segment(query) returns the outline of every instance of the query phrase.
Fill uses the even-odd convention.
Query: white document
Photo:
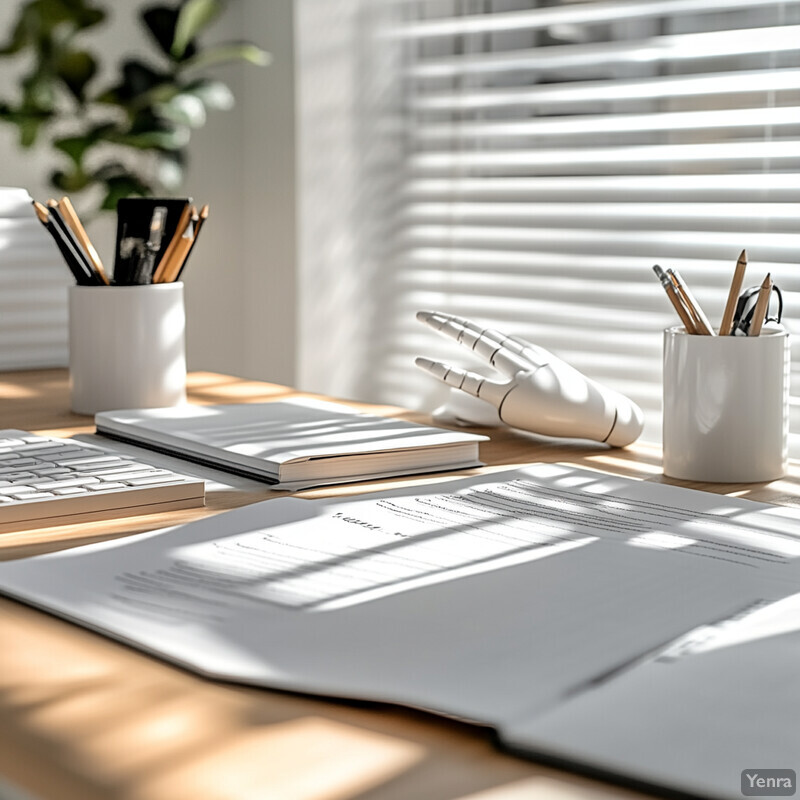
[[[557,758],[660,787],[668,787],[703,797],[741,800],[743,787],[756,789],[759,776],[766,781],[767,770],[793,770],[800,774],[800,680],[800,594],[782,600],[752,607],[749,611],[690,632],[672,645],[601,682],[545,714],[518,721],[500,731],[504,740],[512,747]]]
[[[757,602],[782,596],[796,579],[800,525],[777,509],[719,496],[617,478],[557,465],[542,466],[337,501],[271,500],[172,529],[0,565],[1,591],[210,675],[245,682],[339,696],[399,702],[501,727],[535,715],[706,621],[726,618]]]

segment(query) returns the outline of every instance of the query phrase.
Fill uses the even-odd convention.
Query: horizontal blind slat
[[[466,90],[458,92],[439,92],[415,95],[409,101],[410,110],[421,112],[444,111],[471,111],[506,106],[518,108],[531,105],[548,106],[571,104],[634,101],[727,94],[742,95],[790,91],[800,89],[800,69],[788,68],[784,69],[745,70],[697,75],[684,75],[626,80],[580,81],[520,88],[506,87],[498,89]]]
[[[460,144],[471,143],[477,146],[484,140],[511,137],[524,137],[567,136],[593,138],[602,133],[641,133],[657,131],[681,131],[722,129],[727,132],[740,129],[762,129],[768,126],[778,127],[793,126],[800,129],[800,105],[778,107],[745,107],[712,111],[692,111],[638,114],[628,113],[609,115],[584,114],[567,118],[542,117],[523,120],[513,119],[494,120],[485,122],[422,123],[411,131],[412,137],[421,143],[454,140]]]
[[[509,246],[548,244],[559,251],[576,252],[592,252],[593,248],[601,247],[606,251],[620,254],[633,253],[673,254],[678,255],[694,254],[697,258],[712,257],[719,253],[721,248],[728,250],[735,245],[730,232],[723,231],[633,230],[608,231],[576,227],[568,230],[519,228],[496,226],[462,226],[454,224],[447,226],[425,225],[410,226],[403,233],[402,240],[410,244],[479,244]],[[796,263],[800,252],[800,232],[794,234],[776,233],[749,233],[746,247],[758,250],[762,258]]]
[[[721,162],[742,163],[760,162],[766,159],[773,161],[786,161],[791,165],[800,166],[800,144],[792,139],[784,141],[714,142],[706,144],[645,145],[593,148],[443,152],[426,152],[413,156],[409,161],[410,168],[419,173],[471,168],[490,168],[521,172],[534,168],[576,173],[591,170],[606,170],[611,166],[617,171],[624,171],[644,165],[661,163],[671,165],[687,162],[710,164]]]
[[[591,25],[622,20],[640,19],[670,15],[713,12],[718,13],[733,10],[797,4],[798,0],[721,0],[635,0],[628,2],[618,0],[614,2],[596,2],[558,7],[547,7],[529,10],[467,15],[398,25],[387,31],[385,35],[395,38],[420,38],[469,34],[481,34],[513,30],[540,29],[558,25]]]
[[[406,70],[405,75],[410,78],[421,79],[482,75],[521,70],[552,70],[573,67],[596,66],[616,64],[648,64],[664,62],[697,61],[736,55],[752,55],[762,53],[774,53],[795,50],[800,36],[800,25],[747,28],[714,32],[672,35],[629,40],[621,42],[595,42],[573,45],[558,45],[541,48],[516,50],[493,53],[471,53],[443,58],[424,58]]]
[[[757,172],[732,174],[677,175],[673,174],[567,176],[515,177],[489,177],[449,176],[438,178],[408,177],[400,189],[402,197],[435,197],[540,199],[576,201],[620,196],[641,199],[648,197],[667,198],[672,202],[690,201],[699,197],[712,201],[731,199],[738,197],[751,198],[757,193],[766,200],[800,201],[800,172],[788,171],[779,173]]]

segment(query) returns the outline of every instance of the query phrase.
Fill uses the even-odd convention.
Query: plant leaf
[[[157,165],[157,175],[159,183],[165,188],[171,191],[177,190],[183,181],[186,159],[184,150],[166,152],[160,155]]]
[[[182,62],[181,69],[194,69],[205,68],[212,65],[226,62],[244,60],[259,66],[266,66],[271,62],[272,58],[270,54],[252,43],[246,42],[221,44],[208,49]]]
[[[122,67],[122,81],[96,97],[97,102],[126,107],[133,105],[144,95],[155,88],[171,82],[171,78],[168,74],[157,72],[145,63],[138,60],[133,59],[125,61]]]
[[[78,168],[68,172],[57,170],[52,172],[49,177],[50,183],[59,189],[66,193],[72,193],[80,191],[86,188],[91,183],[91,178],[84,172]]]
[[[178,124],[196,128],[202,127],[206,121],[206,114],[205,107],[201,99],[193,94],[181,93],[172,98],[169,102],[160,104],[156,108],[158,114],[162,117]]]
[[[216,80],[199,80],[187,86],[186,91],[194,95],[200,99],[206,108],[217,110],[230,110],[234,105],[235,101],[234,96],[229,87],[223,82]]]
[[[76,99],[82,104],[85,99],[85,87],[97,72],[97,63],[91,54],[85,51],[70,51],[62,54],[58,61],[56,68],[58,76],[64,83]]]
[[[52,142],[54,148],[66,154],[73,162],[76,166],[80,165],[87,150],[96,143],[96,138],[89,135],[76,135],[78,136],[63,137]]]
[[[124,174],[120,174],[101,181],[106,185],[106,193],[101,206],[101,210],[116,210],[117,200],[130,196],[148,196],[153,194],[153,187],[131,171]]]
[[[171,48],[175,38],[176,28],[179,13],[179,9],[166,6],[153,6],[141,11],[141,18],[161,50],[168,58],[172,59]],[[182,57],[187,58],[195,54],[196,50],[192,42],[186,46]]]
[[[222,4],[217,0],[186,0],[178,13],[173,39],[170,50],[171,55],[177,60],[184,58],[188,47],[199,32],[209,25],[212,21],[218,17],[222,10]]]
[[[35,34],[28,21],[26,10],[20,14],[10,38],[0,49],[0,55],[10,55],[18,53],[26,46],[35,40]]]
[[[79,168],[87,150],[101,141],[114,141],[114,136],[118,129],[113,123],[104,123],[93,127],[84,134],[76,135],[55,139],[52,143],[54,148],[65,153]]]

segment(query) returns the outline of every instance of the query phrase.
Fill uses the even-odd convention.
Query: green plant
[[[129,59],[115,65],[116,77],[103,87],[95,88],[101,67],[98,56],[84,45],[90,32],[107,18],[105,8],[92,0],[30,0],[22,5],[8,42],[0,48],[0,58],[21,58],[31,65],[19,81],[19,98],[0,101],[0,118],[18,127],[20,145],[29,149],[45,138],[58,153],[63,165],[48,176],[54,188],[69,194],[87,192],[96,194],[97,208],[114,209],[118,198],[131,195],[150,195],[158,190],[176,188],[184,173],[191,130],[204,125],[208,109],[229,109],[234,101],[227,84],[207,76],[210,68],[224,62],[243,60],[263,66],[270,56],[252,43],[236,42],[203,47],[197,38],[223,13],[224,0],[184,0],[174,6],[151,6],[138,14],[155,47],[154,60]]]

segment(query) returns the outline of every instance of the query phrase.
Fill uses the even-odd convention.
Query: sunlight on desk
[[[584,786],[577,787],[574,779],[568,782],[549,777],[533,777],[458,798],[461,800],[623,800],[627,797],[635,798],[635,794],[618,789],[597,789]]]
[[[289,394],[287,387],[255,381],[250,381],[209,373],[192,373],[187,376],[187,391],[191,394],[193,402],[221,402],[227,400],[236,399],[242,402],[263,400]]]
[[[201,750],[181,763],[172,763],[153,779],[144,781],[142,788],[145,797],[201,796],[222,800],[234,797],[238,800],[264,800],[264,776],[269,775],[269,796],[289,800],[333,800],[337,798],[355,798],[363,792],[392,778],[422,759],[424,752],[420,746],[395,738],[364,731],[345,724],[320,718],[308,717],[234,735],[227,744],[215,747],[213,752]]]
[[[38,393],[27,387],[14,383],[1,382],[0,385],[0,399],[6,400],[9,399],[16,399],[33,397],[37,395]]]

